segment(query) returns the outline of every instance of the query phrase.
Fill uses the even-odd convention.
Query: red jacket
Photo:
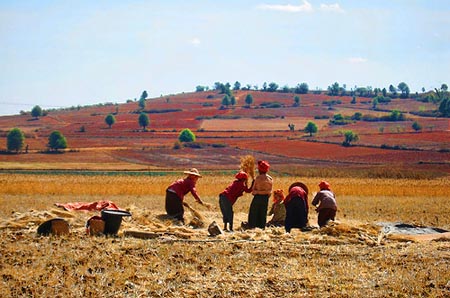
[[[248,188],[246,184],[245,185],[245,180],[240,180],[236,179],[221,193],[227,197],[231,204],[232,205],[234,204],[239,197],[243,195],[244,191],[247,193],[251,193],[251,188]]]
[[[169,186],[167,190],[176,193],[179,198],[183,201],[184,197],[187,193],[191,192],[194,197],[196,201],[200,201],[200,198],[195,188],[195,182],[191,179],[188,177],[184,179],[179,179],[174,182]]]

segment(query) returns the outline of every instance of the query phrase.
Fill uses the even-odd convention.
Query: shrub
[[[187,128],[185,129],[183,129],[180,133],[178,139],[181,142],[195,142],[196,138],[195,134],[189,129]]]
[[[23,132],[18,128],[13,128],[8,132],[7,137],[7,150],[10,151],[16,151],[17,154],[22,148],[24,144],[25,136]]]

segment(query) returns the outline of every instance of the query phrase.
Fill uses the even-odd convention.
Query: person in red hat
[[[337,205],[335,195],[330,188],[330,184],[326,181],[321,181],[319,184],[320,191],[316,194],[311,204],[317,207],[316,211],[318,212],[318,223],[319,227],[323,227],[331,220],[335,220],[336,213],[337,209]]]
[[[247,224],[249,228],[253,228],[257,227],[263,229],[264,229],[266,225],[268,205],[268,200],[272,192],[273,184],[273,178],[267,174],[269,170],[270,166],[267,161],[260,160],[258,163],[258,169],[259,175],[255,178],[252,193],[254,196],[250,206],[248,217],[248,222]]]
[[[195,200],[200,204],[204,204],[197,192],[195,187],[198,179],[202,177],[199,172],[196,168],[192,168],[187,171],[184,171],[184,174],[187,174],[187,177],[183,179],[179,179],[175,181],[166,189],[165,208],[168,215],[173,217],[179,220],[184,223],[184,209],[183,204],[184,196],[189,192],[193,195]]]
[[[219,196],[219,203],[223,218],[224,228],[225,231],[233,231],[233,219],[234,217],[233,206],[237,199],[242,196],[245,192],[250,194],[252,187],[247,187],[248,181],[248,174],[243,171],[239,171],[235,176],[236,179],[228,186],[225,189]]]
[[[271,219],[267,224],[268,227],[281,227],[285,225],[286,211],[286,209],[283,200],[284,202],[284,194],[282,189],[278,189],[273,192],[273,202],[268,214],[269,216],[272,215]]]
[[[286,210],[285,229],[288,234],[294,228],[305,229],[308,223],[308,212],[309,208],[308,201],[308,191],[306,187],[301,185],[294,184],[289,188],[289,193],[284,200],[284,203]]]

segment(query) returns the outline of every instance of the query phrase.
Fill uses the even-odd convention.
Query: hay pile
[[[253,180],[255,176],[255,160],[253,156],[251,155],[247,155],[240,158],[240,170],[246,172]]]

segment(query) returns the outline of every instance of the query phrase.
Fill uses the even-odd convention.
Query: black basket
[[[127,211],[123,210],[107,209],[103,209],[101,212],[101,216],[104,221],[105,221],[105,225],[104,234],[107,235],[117,235],[119,229],[122,221],[122,217],[127,216],[131,216],[131,213]]]

